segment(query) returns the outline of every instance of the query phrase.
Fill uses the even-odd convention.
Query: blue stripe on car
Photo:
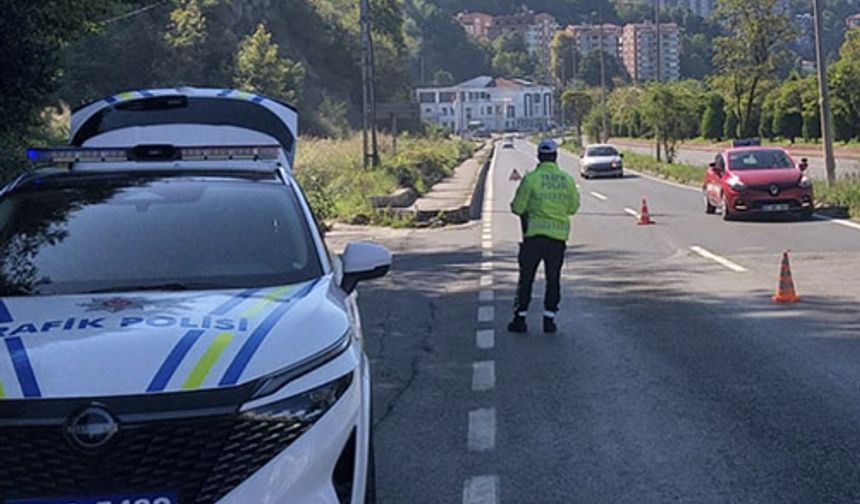
[[[319,278],[307,284],[292,297],[280,301],[280,305],[267,316],[259,326],[255,328],[225,372],[219,384],[221,386],[235,385],[258,349],[274,327],[294,305],[296,301],[305,297],[319,281]]]
[[[36,398],[42,396],[37,382],[28,356],[22,340],[17,337],[4,339],[12,359],[13,365],[24,397],[29,398]]]
[[[184,358],[198,339],[202,336],[205,331],[197,329],[188,331],[177,343],[171,351],[167,358],[160,368],[147,389],[147,392],[159,392],[164,390],[178,367]]]
[[[241,292],[224,303],[212,311],[212,315],[224,315],[247,299],[253,297],[260,289],[254,288],[256,289],[248,289]]]

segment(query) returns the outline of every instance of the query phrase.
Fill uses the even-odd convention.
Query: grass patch
[[[469,141],[435,135],[428,137],[398,137],[398,155],[391,151],[391,137],[381,136],[379,140],[381,162],[380,166],[364,169],[362,165],[362,139],[359,134],[345,140],[306,138],[299,139],[295,173],[319,219],[324,221],[361,222],[384,225],[401,226],[408,224],[401,218],[394,218],[381,212],[375,212],[368,197],[390,194],[400,187],[410,187],[423,195],[437,182],[450,175],[460,162],[472,155],[477,145]]]
[[[814,184],[815,197],[818,202],[830,205],[847,207],[852,218],[860,218],[860,176],[854,175],[843,177],[829,187],[825,181],[815,181]]]
[[[705,172],[704,168],[697,166],[678,163],[673,163],[659,162],[650,156],[636,153],[628,151],[624,151],[624,165],[634,170],[642,171],[652,173],[667,179],[673,180],[684,184],[696,186],[702,182]]]

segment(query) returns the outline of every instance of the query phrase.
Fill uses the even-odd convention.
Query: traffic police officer
[[[511,205],[512,212],[522,218],[524,238],[519,251],[519,278],[512,321],[507,328],[510,332],[527,333],[526,316],[531,298],[533,282],[538,265],[543,261],[546,280],[543,327],[545,333],[555,333],[557,329],[555,318],[559,308],[560,296],[560,278],[570,226],[570,217],[578,211],[580,204],[580,196],[572,176],[561,170],[557,164],[557,145],[552,139],[545,139],[538,144],[538,167],[526,175],[520,184]]]

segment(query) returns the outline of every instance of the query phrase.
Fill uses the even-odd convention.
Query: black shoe
[[[525,317],[517,315],[515,315],[513,319],[508,326],[508,331],[515,333],[527,333],[527,326]]]
[[[557,332],[557,326],[554,318],[550,317],[543,317],[543,332],[552,334]]]

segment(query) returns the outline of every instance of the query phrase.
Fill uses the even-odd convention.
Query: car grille
[[[176,492],[182,504],[208,504],[216,501],[228,493],[287,447],[311,425],[302,423],[238,415],[221,416],[123,425],[119,434],[103,450],[81,450],[73,446],[64,436],[62,427],[0,427],[0,501],[33,497],[60,497],[170,491]]]
[[[798,187],[798,182],[785,182],[787,183],[766,184],[752,185],[747,186],[748,190],[760,191],[769,193],[771,185],[778,185],[780,192],[788,189],[792,189]]]
[[[602,163],[598,164],[592,164],[587,166],[588,169],[592,171],[611,171],[617,169],[610,163]]]

